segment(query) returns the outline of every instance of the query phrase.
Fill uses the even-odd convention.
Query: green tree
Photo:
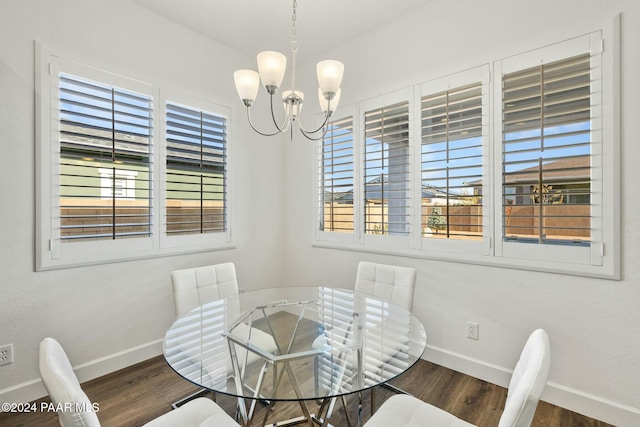
[[[437,234],[441,230],[445,229],[447,224],[446,222],[446,218],[442,215],[442,211],[440,207],[436,206],[432,210],[430,215],[427,221],[427,225],[430,229],[435,231]]]

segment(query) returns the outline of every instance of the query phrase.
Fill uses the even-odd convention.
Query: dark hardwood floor
[[[82,384],[83,389],[91,401],[99,404],[98,416],[103,427],[134,427],[139,426],[171,410],[170,404],[195,390],[194,386],[179,377],[165,362],[162,355]],[[421,359],[416,365],[397,379],[393,383],[422,399],[478,426],[497,426],[506,398],[506,389],[425,361]],[[604,427],[610,425],[540,401],[532,426],[543,427]],[[39,412],[33,413],[0,413],[0,427],[59,427],[58,418],[55,412]],[[269,418],[270,422],[295,417],[301,414],[299,406],[294,402],[278,402]],[[336,427],[347,426],[342,405],[337,405],[330,422]],[[218,394],[217,401],[230,415],[234,414],[235,400],[231,397]],[[376,402],[378,407],[394,392],[378,387],[376,391]],[[357,414],[357,400],[352,396],[348,398],[349,415],[353,421]],[[364,420],[368,420],[370,411],[369,392],[363,394],[364,404]],[[255,420],[262,420],[265,409],[261,406]],[[35,402],[39,409],[41,403],[50,401],[46,398]]]

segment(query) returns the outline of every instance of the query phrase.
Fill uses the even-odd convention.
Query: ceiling
[[[291,24],[293,0],[130,0],[141,6],[157,13],[245,54],[252,56],[263,50],[276,50],[290,56]],[[395,19],[421,8],[434,0],[298,0],[296,25],[299,50],[298,57],[301,62],[308,58],[319,55]]]

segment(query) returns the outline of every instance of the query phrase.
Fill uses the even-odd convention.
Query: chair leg
[[[400,388],[388,383],[383,383],[382,386],[399,394],[403,394],[408,395],[414,397],[412,394]]]
[[[348,412],[347,404],[345,395],[342,395],[341,398],[345,413],[345,417],[347,421],[348,426],[350,427],[352,426]]]
[[[372,387],[370,390],[370,402],[371,412],[371,416],[373,416],[376,411],[376,401],[375,403],[376,397],[376,387]]]

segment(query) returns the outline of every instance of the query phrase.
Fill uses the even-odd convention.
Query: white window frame
[[[620,100],[616,95],[616,78],[614,59],[617,42],[610,43],[604,51],[602,30],[522,54],[494,62],[494,154],[493,159],[495,176],[493,194],[502,194],[502,137],[501,133],[502,125],[502,75],[586,53],[591,53],[592,107],[591,118],[591,242],[589,246],[547,245],[507,241],[503,240],[503,215],[494,215],[495,245],[495,256],[516,267],[573,274],[590,275],[600,277],[619,278],[617,239],[615,229],[618,222],[615,206],[619,206],[619,191],[612,174],[617,168],[613,162],[615,158],[619,158],[619,140],[616,136],[616,118],[612,115],[605,117],[602,112],[613,111],[613,105]],[[494,213],[502,212],[502,201],[500,197],[494,197]]]
[[[164,213],[161,209],[160,184],[164,165],[161,148],[163,135],[160,130],[165,112],[160,103],[160,87],[92,67],[65,55],[56,53],[36,42],[36,168],[36,271],[55,269],[190,253],[234,248],[231,238],[231,207],[228,211],[228,227],[223,239],[209,239],[205,242],[198,239],[180,244],[167,244],[162,237],[160,225],[163,221]],[[150,96],[153,100],[152,168],[152,192],[151,215],[154,220],[151,227],[151,236],[125,239],[73,242],[60,244],[59,177],[54,169],[59,162],[60,151],[59,132],[58,76],[60,71]]]

